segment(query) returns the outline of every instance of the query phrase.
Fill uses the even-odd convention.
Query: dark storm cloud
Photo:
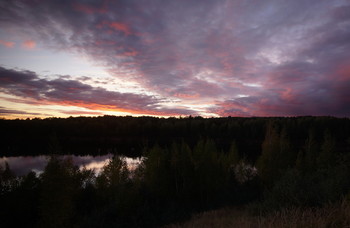
[[[29,104],[33,104],[33,99],[35,104],[51,104],[68,105],[88,108],[94,110],[124,111],[158,115],[186,115],[193,112],[183,109],[171,109],[163,108],[159,105],[164,101],[152,96],[129,93],[121,93],[113,91],[107,91],[106,89],[98,87],[93,87],[75,80],[57,79],[50,80],[44,79],[40,79],[36,73],[29,71],[21,71],[0,67],[0,92],[21,97],[21,101]],[[28,102],[24,99],[29,99]]]
[[[183,1],[77,1],[62,1],[18,0],[0,3],[0,24],[4,29],[15,28],[22,34],[28,34],[51,48],[84,53],[105,66],[112,75],[123,79],[136,81],[144,88],[161,96],[186,100],[211,100],[217,104],[207,110],[221,115],[330,115],[349,116],[349,93],[350,33],[349,0],[285,1],[274,0],[260,1],[245,1],[241,0],[223,1],[208,0],[204,1],[191,0]],[[123,102],[124,94],[104,90],[76,81],[59,79],[50,81],[23,77],[23,84],[30,83],[35,87],[45,88],[45,92],[38,93],[29,86],[20,88],[11,92],[19,96],[29,95],[38,99],[44,96],[52,100],[81,100],[107,105],[111,102],[102,102],[112,97],[111,103],[117,103],[126,109],[155,111],[160,108],[159,101],[151,97],[129,94],[126,100],[131,102]],[[73,95],[70,88],[75,88],[80,92]],[[98,103],[93,97],[98,94]]]

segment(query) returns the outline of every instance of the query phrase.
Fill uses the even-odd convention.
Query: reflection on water
[[[0,164],[3,168],[6,162],[8,163],[10,168],[16,175],[21,176],[33,171],[37,173],[41,173],[44,169],[50,157],[43,155],[41,156],[29,156],[7,157],[0,157]],[[106,155],[98,156],[81,156],[69,155],[59,156],[64,159],[68,157],[72,159],[74,164],[81,168],[85,167],[87,169],[93,169],[97,174],[100,173],[103,166],[107,164],[110,158],[114,157],[111,153]],[[126,161],[129,170],[134,170],[141,162],[143,158],[138,158],[120,157]]]

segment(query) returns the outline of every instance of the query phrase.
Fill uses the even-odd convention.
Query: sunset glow
[[[0,118],[17,118],[113,115],[192,116],[282,116],[317,115],[350,116],[350,4],[348,0],[288,1],[198,0],[162,1],[85,1],[81,0],[65,1],[16,0],[0,2]]]

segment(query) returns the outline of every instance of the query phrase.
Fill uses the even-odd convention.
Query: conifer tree
[[[279,168],[280,172],[283,172],[288,169],[293,167],[297,158],[297,154],[294,152],[291,144],[288,135],[286,127],[283,127],[279,139],[280,150],[279,151]]]
[[[161,148],[160,146],[156,145],[148,152],[147,157],[144,162],[145,170],[144,176],[145,182],[150,190],[158,199],[162,199],[172,194],[174,190],[172,170],[171,169],[171,158],[168,149]]]
[[[262,153],[258,159],[257,164],[258,171],[259,175],[263,181],[266,185],[271,186],[273,182],[274,181],[278,178],[278,174],[279,170],[278,171],[279,164],[278,164],[280,145],[280,141],[279,143],[280,138],[278,133],[276,127],[270,122],[267,127],[266,131],[265,138],[262,145]]]
[[[196,183],[198,183],[198,189],[200,196],[201,202],[204,204],[208,204],[210,200],[213,200],[216,196],[217,190],[223,187],[221,183],[223,178],[220,174],[220,166],[219,162],[217,149],[215,144],[213,140],[200,140],[196,146],[194,150],[195,169],[196,177]]]
[[[336,162],[335,149],[335,141],[328,130],[327,129],[324,133],[324,139],[323,143],[321,147],[321,150],[318,157],[317,158],[317,162],[318,168],[323,169],[328,168],[334,166],[335,162]]]
[[[311,172],[315,170],[317,165],[316,162],[318,156],[319,150],[319,146],[316,140],[315,134],[314,130],[310,130],[308,136],[308,137],[305,142],[303,149],[305,152],[304,151],[304,156],[305,172]]]
[[[53,156],[50,159],[41,177],[42,179],[42,187],[40,203],[40,216],[39,227],[50,227],[55,228],[72,227],[75,209],[75,199],[81,184],[78,177],[79,175],[79,171],[78,167],[74,166],[71,159],[61,160]]]

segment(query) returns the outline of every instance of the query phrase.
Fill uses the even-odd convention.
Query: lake
[[[6,157],[0,157],[0,164],[3,168],[6,162],[8,163],[10,168],[16,175],[20,176],[25,175],[31,171],[33,171],[39,174],[43,171],[50,157],[46,155],[39,156],[28,156]],[[92,169],[98,174],[113,156],[111,153],[106,155],[96,156],[87,155],[89,156],[66,155],[58,156],[61,158],[68,158],[68,157],[72,159],[73,163],[81,168],[85,167],[87,169]],[[137,158],[133,158],[122,156],[121,155],[121,159],[125,161],[129,170],[134,170],[141,162],[143,158],[141,157]]]

